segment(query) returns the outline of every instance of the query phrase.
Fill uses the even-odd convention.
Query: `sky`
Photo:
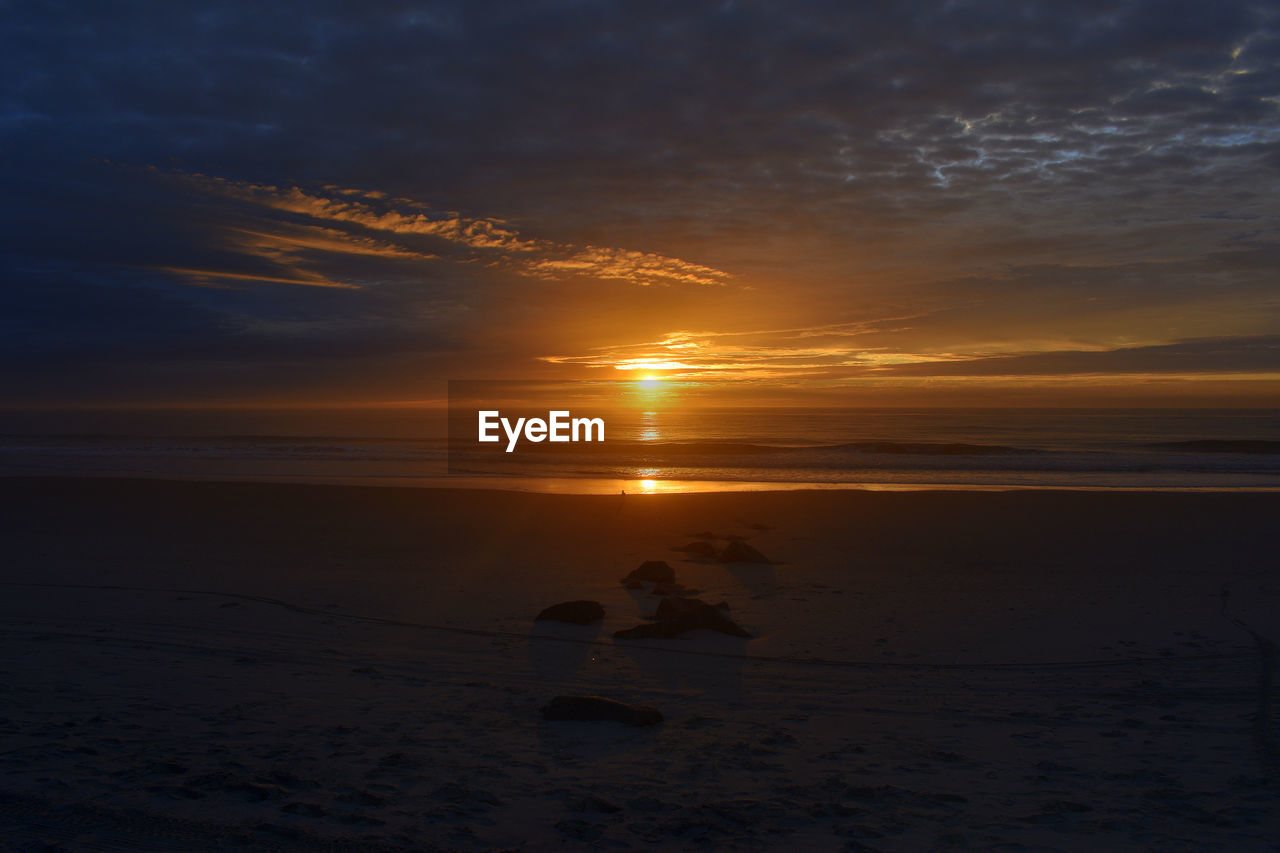
[[[1230,2],[604,2],[0,2],[0,406],[409,404],[443,399],[447,380],[663,378],[706,387],[726,401],[858,405],[1276,405],[1280,392],[1280,3]]]

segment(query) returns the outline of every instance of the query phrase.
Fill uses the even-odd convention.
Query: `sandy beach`
[[[720,850],[1275,850],[1279,830],[1273,641],[1280,639],[1280,574],[1273,552],[1278,493],[904,492],[851,491],[585,496],[479,491],[154,481],[150,480],[0,479],[3,596],[0,611],[0,850],[26,851],[715,849]],[[615,640],[613,632],[646,623],[661,599],[619,581],[644,560],[665,560],[702,601],[722,602],[750,639],[697,630],[672,639]],[[666,719],[656,726],[543,721],[539,708],[559,694],[593,694],[656,707]],[[721,547],[738,536],[772,559],[772,565],[692,560],[671,548],[700,540]],[[604,620],[584,626],[533,621],[543,607],[577,598],[601,602]]]

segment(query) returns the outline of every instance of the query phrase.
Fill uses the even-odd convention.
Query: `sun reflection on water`
[[[662,437],[657,421],[657,413],[652,411],[647,411],[642,414],[641,419],[640,428],[638,432],[638,440],[643,441],[656,441],[661,439]]]

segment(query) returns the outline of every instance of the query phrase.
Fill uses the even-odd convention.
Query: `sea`
[[[886,490],[1039,488],[1105,490],[1280,490],[1280,409],[758,408],[623,410],[608,414],[606,443],[561,445],[555,453],[473,453],[449,438],[446,411],[437,408],[367,407],[362,408],[0,411],[0,476],[96,476],[489,488],[568,493],[632,493],[815,488],[853,488]]]

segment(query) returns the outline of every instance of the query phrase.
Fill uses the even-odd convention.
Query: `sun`
[[[643,389],[652,390],[659,388],[662,381],[661,377],[653,374],[646,374],[637,381],[638,386]]]

